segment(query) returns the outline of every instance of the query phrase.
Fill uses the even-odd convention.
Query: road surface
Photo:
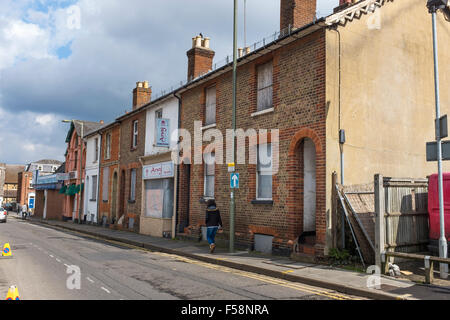
[[[17,285],[22,300],[170,300],[174,299],[191,300],[269,300],[279,299],[316,300],[355,299],[355,298],[332,291],[214,265],[174,255],[147,251],[98,239],[94,239],[70,232],[56,230],[13,218],[11,213],[7,223],[0,225],[0,244],[11,243],[13,259],[0,259],[0,294],[6,296],[9,286]],[[71,266],[77,266],[80,271],[80,289],[68,289],[77,285],[76,274]]]

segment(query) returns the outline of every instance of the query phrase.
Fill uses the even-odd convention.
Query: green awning
[[[67,189],[65,193],[66,195],[71,196],[75,195],[77,192],[76,193],[76,188],[75,184],[71,184],[73,185],[70,185]]]
[[[67,186],[65,185],[64,184],[60,190],[59,189],[59,194],[65,194],[67,189]]]

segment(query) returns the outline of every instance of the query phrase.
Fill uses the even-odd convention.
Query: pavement
[[[206,243],[184,240],[177,240],[153,237],[120,230],[115,230],[98,226],[58,221],[43,220],[31,217],[28,222],[54,228],[68,230],[97,238],[118,242],[156,252],[171,254],[230,268],[277,278],[289,281],[336,291],[345,294],[380,300],[414,300],[418,299],[431,300],[450,300],[450,286],[440,286],[419,284],[406,279],[398,279],[383,275],[378,278],[371,277],[371,275],[358,272],[340,269],[329,266],[294,261],[286,257],[271,256],[248,251],[238,251],[234,253],[229,253],[227,248],[218,246],[214,254],[209,254],[209,248]]]

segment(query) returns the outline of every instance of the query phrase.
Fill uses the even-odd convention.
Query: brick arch
[[[302,128],[295,133],[291,140],[288,153],[287,169],[288,173],[288,197],[286,203],[288,223],[287,237],[294,242],[303,231],[303,183],[302,142],[307,138],[311,139],[315,145],[316,155],[316,243],[315,247],[318,248],[324,244],[325,234],[324,224],[325,220],[325,151],[323,150],[324,142],[313,128]]]
[[[310,138],[314,143],[316,150],[316,155],[318,156],[322,154],[323,153],[321,140],[314,130],[309,128],[304,128],[300,130],[296,132],[296,133],[291,140],[290,146],[289,149],[289,158],[293,157],[294,156],[298,146],[302,141],[302,140],[306,138]]]

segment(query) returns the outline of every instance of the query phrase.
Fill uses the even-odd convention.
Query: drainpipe
[[[174,189],[175,187],[175,213],[173,218],[172,227],[172,238],[175,238],[177,233],[178,218],[179,204],[179,198],[178,200],[179,192],[179,181],[180,171],[178,163],[176,166],[176,177],[174,182],[175,184]],[[181,114],[182,100],[180,96],[178,94],[174,93],[174,97],[178,100],[178,117],[177,115],[178,123],[178,129],[182,128],[181,127]],[[178,142],[177,144],[177,157],[179,157]],[[189,211],[187,214],[187,222],[188,224],[189,215]]]
[[[341,35],[338,29],[338,26],[333,26],[329,29],[338,33],[338,52],[339,50],[338,57],[338,118],[339,136],[340,158],[340,184],[344,185],[345,182],[344,177],[344,168],[345,170],[344,161],[344,154],[345,134],[345,130],[341,129]],[[341,217],[341,246],[343,250],[345,247],[345,218],[343,214]]]
[[[102,134],[99,134],[100,138],[99,137],[100,148],[99,146],[98,165],[98,176],[97,174],[98,179],[97,184],[97,215],[97,225],[99,224],[100,204],[100,177],[101,171],[102,145]]]

